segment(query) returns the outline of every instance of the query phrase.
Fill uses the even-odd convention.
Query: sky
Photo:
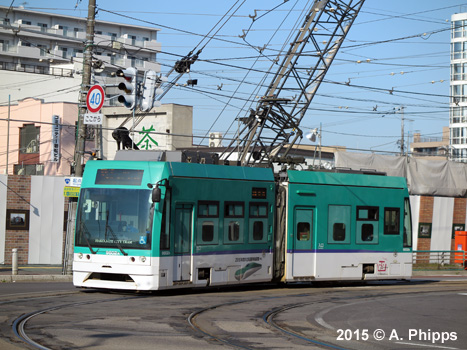
[[[421,133],[423,137],[441,138],[443,126],[449,126],[450,32],[450,18],[453,13],[467,12],[467,1],[451,0],[366,0],[357,18],[300,125],[304,133],[321,126],[322,146],[343,146],[356,151],[398,152],[401,135],[401,120],[403,116],[405,144],[409,141],[414,133]],[[192,51],[202,49],[199,59],[191,68],[191,72],[180,79],[182,83],[189,79],[198,79],[196,87],[173,87],[161,102],[193,105],[193,121],[194,143],[207,142],[201,138],[210,131],[220,132],[232,138],[237,128],[236,118],[247,116],[249,108],[254,108],[256,96],[262,93],[257,87],[265,76],[264,72],[272,66],[269,59],[258,58],[258,47],[264,47],[264,57],[274,54],[285,43],[294,23],[300,16],[298,9],[305,8],[306,0],[255,0],[229,1],[209,0],[195,1],[179,0],[175,2],[136,0],[131,2],[118,0],[97,0],[97,19],[115,22],[135,24],[160,29],[158,37],[163,49],[157,57],[162,73],[167,73],[177,60]],[[81,17],[87,17],[87,1],[67,0],[32,0],[25,2],[13,0],[13,6],[23,5],[26,9],[58,13]],[[0,5],[10,6],[12,0],[0,0]],[[240,38],[244,29],[248,34],[245,39]],[[314,144],[303,137],[302,144]]]

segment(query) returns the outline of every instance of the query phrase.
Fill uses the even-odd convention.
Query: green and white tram
[[[405,179],[383,176],[303,171],[289,171],[286,178],[276,180],[271,169],[171,162],[133,161],[89,161],[86,166],[78,203],[73,271],[73,283],[79,287],[137,290],[153,290],[274,281],[286,282],[328,280],[405,279],[411,277],[411,230],[409,200]]]

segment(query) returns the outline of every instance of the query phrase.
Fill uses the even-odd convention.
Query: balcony
[[[31,73],[40,74],[51,75],[65,77],[73,77],[73,70],[69,69],[54,67],[43,66],[24,64],[19,65],[15,63],[9,62],[0,62],[0,70],[6,70],[11,71]]]

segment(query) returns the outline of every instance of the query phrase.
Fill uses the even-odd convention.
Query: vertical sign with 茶
[[[52,143],[51,158],[51,162],[56,163],[60,162],[60,117],[57,115],[53,115],[52,118]]]

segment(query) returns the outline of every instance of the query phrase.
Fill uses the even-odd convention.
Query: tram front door
[[[310,277],[314,275],[315,259],[316,254],[313,249],[314,215],[314,208],[306,207],[300,207],[294,209],[294,238],[293,261],[293,267],[292,272],[294,277]]]
[[[183,204],[185,205],[177,205],[175,209],[175,233],[174,254],[175,252],[174,261],[174,281],[189,281],[191,276],[191,248],[192,226],[193,205]]]

